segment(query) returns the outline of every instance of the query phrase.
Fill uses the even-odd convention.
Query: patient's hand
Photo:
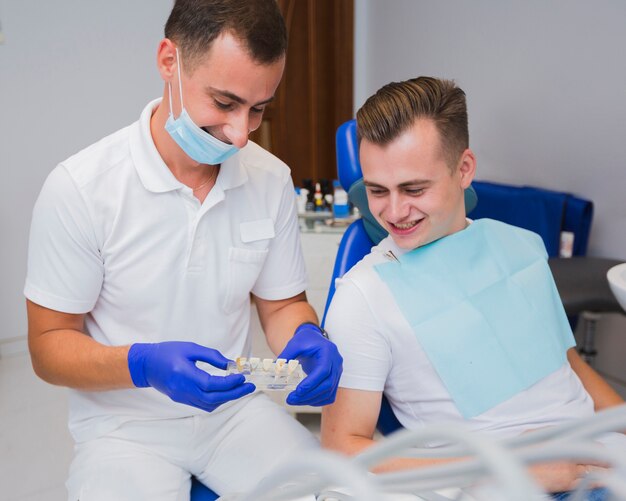
[[[569,491],[575,489],[583,478],[588,474],[600,470],[605,470],[606,467],[593,464],[579,464],[567,462],[552,462],[550,463],[543,463],[534,465],[529,468],[531,474],[537,483],[541,486],[548,492],[554,492]],[[593,487],[598,487],[598,484],[592,484]]]

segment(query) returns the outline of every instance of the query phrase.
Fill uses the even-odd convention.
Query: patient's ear
[[[458,172],[460,179],[462,188],[465,189],[469,187],[474,178],[476,170],[476,159],[474,154],[471,149],[467,148],[462,154],[460,160],[459,159]]]

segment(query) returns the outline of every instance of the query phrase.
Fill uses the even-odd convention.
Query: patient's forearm
[[[372,468],[371,471],[375,473],[382,473],[401,470],[418,468],[459,461],[463,460],[463,458],[403,458],[399,457],[390,459]]]
[[[585,389],[593,399],[595,410],[598,411],[625,403],[622,398],[596,371],[583,360],[573,347],[567,352],[568,360],[573,370],[580,379]]]
[[[416,468],[451,462],[461,460],[461,458],[399,458],[392,458],[381,463],[372,468],[371,471],[375,473],[381,473],[400,470]],[[376,444],[375,440],[364,437],[356,436],[352,436],[339,440],[322,440],[325,447],[347,455],[357,455],[372,446]]]
[[[575,488],[582,475],[592,469],[602,469],[595,465],[569,463],[565,462],[555,462],[546,464],[537,464],[529,467],[529,472],[539,485],[548,492],[558,492]],[[446,458],[408,458],[396,457],[383,462],[370,469],[374,473],[381,473],[425,467],[460,461],[467,459],[462,457]],[[331,447],[327,442],[324,446],[349,455],[356,455],[375,444],[374,440],[363,437],[351,437],[341,440],[334,440],[335,446]]]

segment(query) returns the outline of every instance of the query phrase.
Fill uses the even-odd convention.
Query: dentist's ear
[[[167,83],[172,83],[177,73],[177,59],[176,45],[169,38],[163,38],[159,44],[157,51],[157,68],[163,80]]]
[[[476,159],[474,154],[471,149],[467,148],[462,154],[459,163],[458,167],[458,171],[460,176],[461,184],[462,188],[465,189],[469,187],[474,178],[476,170]]]

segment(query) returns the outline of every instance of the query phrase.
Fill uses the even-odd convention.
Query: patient
[[[364,182],[371,212],[389,235],[339,281],[327,316],[326,329],[344,357],[344,369],[335,403],[323,409],[322,442],[326,447],[354,455],[371,446],[384,392],[403,427],[413,429],[427,424],[462,423],[467,429],[497,437],[507,437],[587,416],[598,410],[624,402],[577,354],[575,343],[547,263],[547,254],[539,235],[492,220],[467,221],[463,194],[474,178],[477,160],[469,145],[465,93],[451,81],[422,77],[382,87],[357,113],[357,131]],[[571,491],[591,466],[562,463],[532,466],[531,472],[548,492]],[[447,460],[398,458],[382,464],[376,472],[428,465]],[[615,434],[612,438],[617,441],[625,437]]]

